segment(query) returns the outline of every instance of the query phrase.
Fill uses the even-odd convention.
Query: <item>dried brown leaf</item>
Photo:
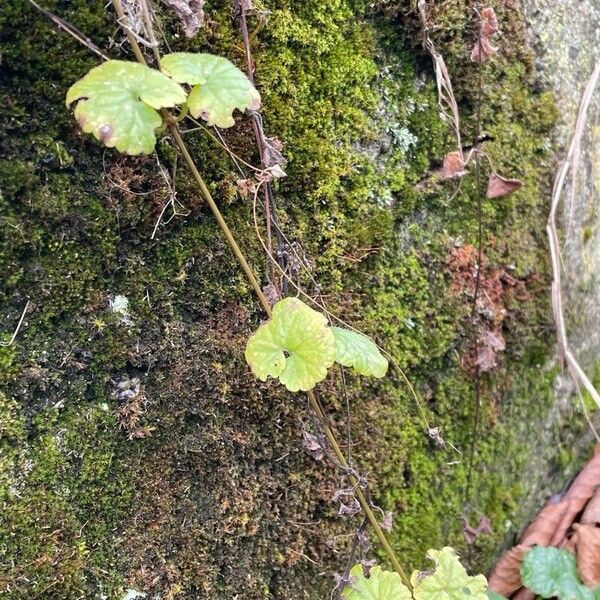
[[[194,36],[204,23],[204,13],[203,8],[204,4],[204,0],[164,0],[165,4],[174,10],[182,24],[186,36],[190,38]]]
[[[497,351],[504,351],[506,347],[506,343],[500,331],[495,331],[487,330],[482,333],[480,337],[480,341],[482,345],[487,346]]]
[[[278,165],[283,169],[286,165],[287,161],[282,152],[283,150],[283,143],[279,138],[272,136],[274,137],[263,137],[264,154],[263,158],[265,167],[269,168]]]
[[[242,198],[246,199],[250,196],[255,194],[257,187],[255,181],[251,179],[237,179],[236,182],[236,187],[238,192]]]
[[[496,15],[494,9],[490,7],[482,9],[481,16],[481,32],[482,36],[489,38],[498,32],[498,23]]]
[[[579,521],[583,524],[600,524],[600,487],[597,488],[592,497],[588,502],[582,515]]]
[[[466,174],[465,165],[462,155],[459,151],[454,151],[447,154],[444,158],[441,173],[442,178],[449,179],[460,178]]]
[[[496,173],[492,173],[489,179],[486,195],[489,198],[493,198],[502,197],[510,194],[519,189],[523,186],[523,182],[518,179],[511,179],[502,177]]]
[[[481,35],[477,40],[472,49],[470,57],[471,61],[477,63],[483,63],[497,53],[498,48],[493,46],[489,38]]]
[[[303,434],[303,446],[304,450],[316,460],[322,460],[325,455],[324,449],[322,445],[314,434],[304,431]]]
[[[581,512],[600,484],[600,452],[597,452],[588,462],[576,478],[565,495],[563,500],[568,503],[567,508],[549,543],[554,546],[559,546],[564,540],[569,529],[579,512]]]
[[[496,351],[491,347],[487,346],[483,346],[478,349],[477,353],[477,357],[475,363],[479,368],[480,372],[484,373],[489,371],[493,369],[497,365],[496,358]]]
[[[600,584],[600,528],[590,525],[575,524],[576,549],[578,569],[584,583],[590,587],[594,587]]]
[[[557,526],[561,523],[566,512],[567,512],[569,503],[565,499],[557,501],[554,497],[545,506],[525,531],[521,537],[520,544],[531,545],[538,545],[545,546],[549,545]]]
[[[530,590],[524,587],[523,587],[513,596],[512,600],[535,600],[537,595]]]
[[[496,564],[488,579],[489,589],[497,593],[508,597],[511,594],[517,591],[522,585],[520,573],[520,568],[524,555],[532,546],[532,544],[519,544],[503,554]]]

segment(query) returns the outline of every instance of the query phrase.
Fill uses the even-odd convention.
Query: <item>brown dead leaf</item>
[[[472,49],[470,57],[471,61],[477,63],[483,63],[497,53],[498,48],[493,46],[489,38],[481,35],[477,40]]]
[[[504,337],[500,331],[495,331],[487,330],[482,333],[480,337],[480,341],[482,345],[487,346],[497,351],[504,351],[506,347],[506,343]]]
[[[316,460],[321,460],[325,457],[325,452],[323,446],[315,435],[308,432],[309,431],[303,431],[303,446],[304,450]]]
[[[238,192],[242,198],[246,199],[252,195],[253,196],[256,192],[257,187],[255,181],[251,179],[237,179],[236,182],[236,187]]]
[[[568,505],[566,510],[550,541],[550,545],[558,546],[564,541],[566,534],[579,512],[581,512],[590,498],[594,495],[596,489],[600,484],[600,452],[597,452],[588,462],[573,482],[563,499]]]
[[[483,346],[478,349],[475,364],[479,367],[479,371],[483,373],[491,371],[493,368],[497,366],[496,357],[496,353],[493,348],[487,346]]]
[[[494,9],[490,7],[482,9],[481,16],[481,35],[488,38],[492,36],[498,32],[498,23],[496,15]]]
[[[524,587],[523,587],[513,596],[512,600],[535,600],[536,596],[535,594],[528,589]]]
[[[442,179],[452,179],[459,178],[465,175],[467,171],[465,169],[465,164],[461,154],[459,151],[453,151],[446,155],[443,160],[443,166],[441,172]]]
[[[502,177],[496,173],[491,173],[489,180],[486,195],[489,198],[493,198],[502,197],[510,194],[519,189],[523,186],[523,182],[518,179],[511,179]]]
[[[533,546],[530,544],[519,544],[504,553],[496,564],[488,579],[489,589],[497,593],[507,597],[522,587],[522,583],[520,573],[520,568],[524,555]]]
[[[263,158],[264,162],[264,166],[267,168],[277,165],[284,169],[287,163],[286,159],[283,155],[283,143],[278,137],[263,137],[264,154]]]
[[[535,545],[547,546],[557,526],[561,521],[568,507],[568,501],[551,499],[525,531],[518,545],[504,553],[495,566],[489,578],[490,589],[503,595],[508,596],[518,590],[522,585],[520,574],[520,568],[524,553]]]
[[[564,516],[568,509],[568,503],[565,499],[556,501],[553,497],[546,505],[525,531],[521,537],[520,544],[545,546],[549,545],[557,526],[562,522]]]
[[[590,587],[594,587],[600,584],[600,528],[590,525],[574,524],[575,531],[577,562],[579,572],[584,583]]]
[[[204,24],[204,13],[203,8],[204,4],[204,0],[164,0],[165,4],[174,10],[182,24],[185,35],[189,38],[193,37]]]
[[[581,524],[600,524],[600,487],[597,488],[592,497],[587,504],[583,513],[580,519]]]

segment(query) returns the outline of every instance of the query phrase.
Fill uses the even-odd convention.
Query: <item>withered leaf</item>
[[[476,364],[481,372],[487,372],[493,369],[497,365],[496,358],[496,351],[492,347],[488,346],[483,346],[478,349],[476,361]]]
[[[498,23],[496,15],[494,9],[491,7],[487,7],[482,10],[481,15],[481,34],[486,37],[490,37],[498,32]]]
[[[490,589],[507,597],[521,588],[520,566],[525,552],[535,545],[548,546],[556,528],[561,522],[568,508],[568,502],[564,500],[557,500],[552,498],[525,531],[522,536],[519,544],[503,554],[495,566],[489,578]],[[536,597],[528,594],[528,589],[517,593],[513,598],[519,598],[523,600]]]
[[[565,495],[563,501],[567,502],[567,507],[560,522],[556,528],[549,544],[559,547],[564,541],[568,530],[577,515],[584,507],[588,501],[593,495],[600,483],[600,452],[597,452],[588,462],[576,478]]]
[[[556,528],[561,522],[568,508],[568,502],[564,500],[559,500],[552,498],[528,527],[523,534],[520,540],[522,544],[546,546],[549,545]]]
[[[484,36],[480,36],[477,40],[472,49],[471,53],[470,58],[472,62],[481,63],[485,62],[494,55],[498,51],[497,47],[492,46],[491,42],[489,38]]]
[[[497,331],[486,330],[481,334],[480,339],[481,344],[485,346],[489,347],[496,351],[504,351],[506,347],[506,344],[501,332]]]
[[[496,173],[491,173],[486,194],[487,198],[493,198],[502,197],[510,194],[519,189],[523,186],[523,182],[518,179],[511,179],[503,177]]]
[[[282,153],[283,147],[283,143],[276,137],[264,137],[263,140],[264,152],[264,156],[263,156],[265,167],[272,167],[278,164],[282,169],[286,166],[287,162]]]
[[[524,555],[533,546],[524,544],[519,544],[504,553],[496,564],[488,579],[489,589],[497,593],[507,597],[519,589],[522,585],[520,573],[520,568]]]
[[[537,595],[527,588],[523,587],[512,597],[512,600],[535,600]]]
[[[587,525],[575,524],[576,549],[578,569],[584,583],[590,587],[594,587],[600,584],[600,529],[591,525]]]
[[[317,437],[317,436],[306,431],[303,431],[303,446],[304,450],[316,460],[322,460],[325,454],[322,446]]]
[[[580,519],[581,524],[600,524],[600,488],[597,488],[594,494],[587,504],[583,513]]]
[[[251,195],[253,195],[256,191],[256,182],[251,179],[238,179],[236,182],[236,187],[238,192],[242,198],[247,199]]]
[[[204,0],[163,0],[167,6],[174,10],[182,24],[186,36],[190,38],[194,36],[204,23]]]
[[[382,522],[380,524],[382,528],[383,529],[388,532],[388,533],[392,531],[393,525],[393,514],[391,511],[387,511]]]
[[[453,151],[446,155],[443,160],[443,166],[441,172],[442,179],[449,179],[460,178],[466,174],[465,166],[463,158],[459,151]]]
[[[346,504],[340,501],[340,505],[338,513],[339,516],[345,516],[349,517],[353,516],[357,514],[361,511],[361,507],[359,501],[353,497],[349,503],[350,504]]]

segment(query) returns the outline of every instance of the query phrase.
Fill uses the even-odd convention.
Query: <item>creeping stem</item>
[[[270,305],[256,277],[223,217],[186,146],[179,129],[178,123],[167,109],[162,109],[162,115],[174,144],[178,149],[197,184],[199,191],[208,205],[228,244],[245,274],[264,310],[269,317],[272,313]],[[395,570],[408,588],[412,589],[410,582],[383,531],[357,478],[352,471],[329,424],[315,393],[311,390],[307,392],[310,404],[320,423],[341,467],[349,473],[349,479],[356,490],[356,496],[368,519],[378,539],[386,553]],[[126,24],[127,18],[123,10],[120,0],[111,0],[118,18],[126,34],[136,58],[142,64],[147,65],[146,60],[136,39]],[[148,28],[151,32],[151,23],[147,23]],[[146,10],[144,16],[149,20]]]

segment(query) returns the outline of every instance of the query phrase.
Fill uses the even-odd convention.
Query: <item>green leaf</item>
[[[412,598],[409,590],[402,582],[399,575],[394,572],[382,570],[380,566],[373,567],[370,571],[368,579],[364,574],[363,569],[361,565],[355,565],[350,572],[350,576],[357,579],[343,590],[342,595],[346,600],[411,600]]]
[[[180,53],[167,54],[161,61],[161,68],[164,73],[179,83],[186,83],[193,86],[187,101],[192,116],[204,118],[209,124],[224,128],[231,127],[235,123],[232,114],[236,108],[243,112],[247,108],[258,109],[260,105],[260,95],[245,74],[225,58],[209,54],[199,53]]]
[[[274,306],[272,318],[258,329],[248,340],[245,356],[255,376],[264,381],[269,377],[277,377],[290,391],[309,390],[326,377],[328,368],[332,366],[335,358],[334,337],[325,317],[296,298],[287,298],[280,301]]]
[[[557,596],[563,600],[593,600],[594,596],[593,591],[581,584],[578,574],[575,556],[568,551],[552,547],[544,547],[538,546],[526,553],[521,566],[521,575],[524,585],[535,593],[545,598],[551,598]]]
[[[357,373],[367,376],[373,376],[377,378],[381,378],[386,374],[388,367],[388,362],[371,339],[364,335],[350,330],[337,327],[331,327],[335,338],[335,360],[339,363],[345,366],[354,368]]]
[[[426,556],[435,562],[435,568],[433,572],[426,572],[422,573],[415,571],[411,577],[411,583],[413,587],[414,600],[487,600],[487,581],[484,575],[469,576],[459,561],[458,556],[452,548],[446,547],[441,550],[429,550]]]
[[[488,590],[487,593],[488,600],[506,600],[508,599],[504,596],[495,592]]]
[[[171,107],[185,102],[186,96],[184,89],[161,73],[142,64],[124,61],[110,60],[92,69],[68,90],[66,98],[67,107],[76,101],[75,116],[84,132],[91,133],[108,147],[115,147],[121,152],[133,155],[152,153],[156,142],[155,129],[162,124],[162,118],[156,109]]]

